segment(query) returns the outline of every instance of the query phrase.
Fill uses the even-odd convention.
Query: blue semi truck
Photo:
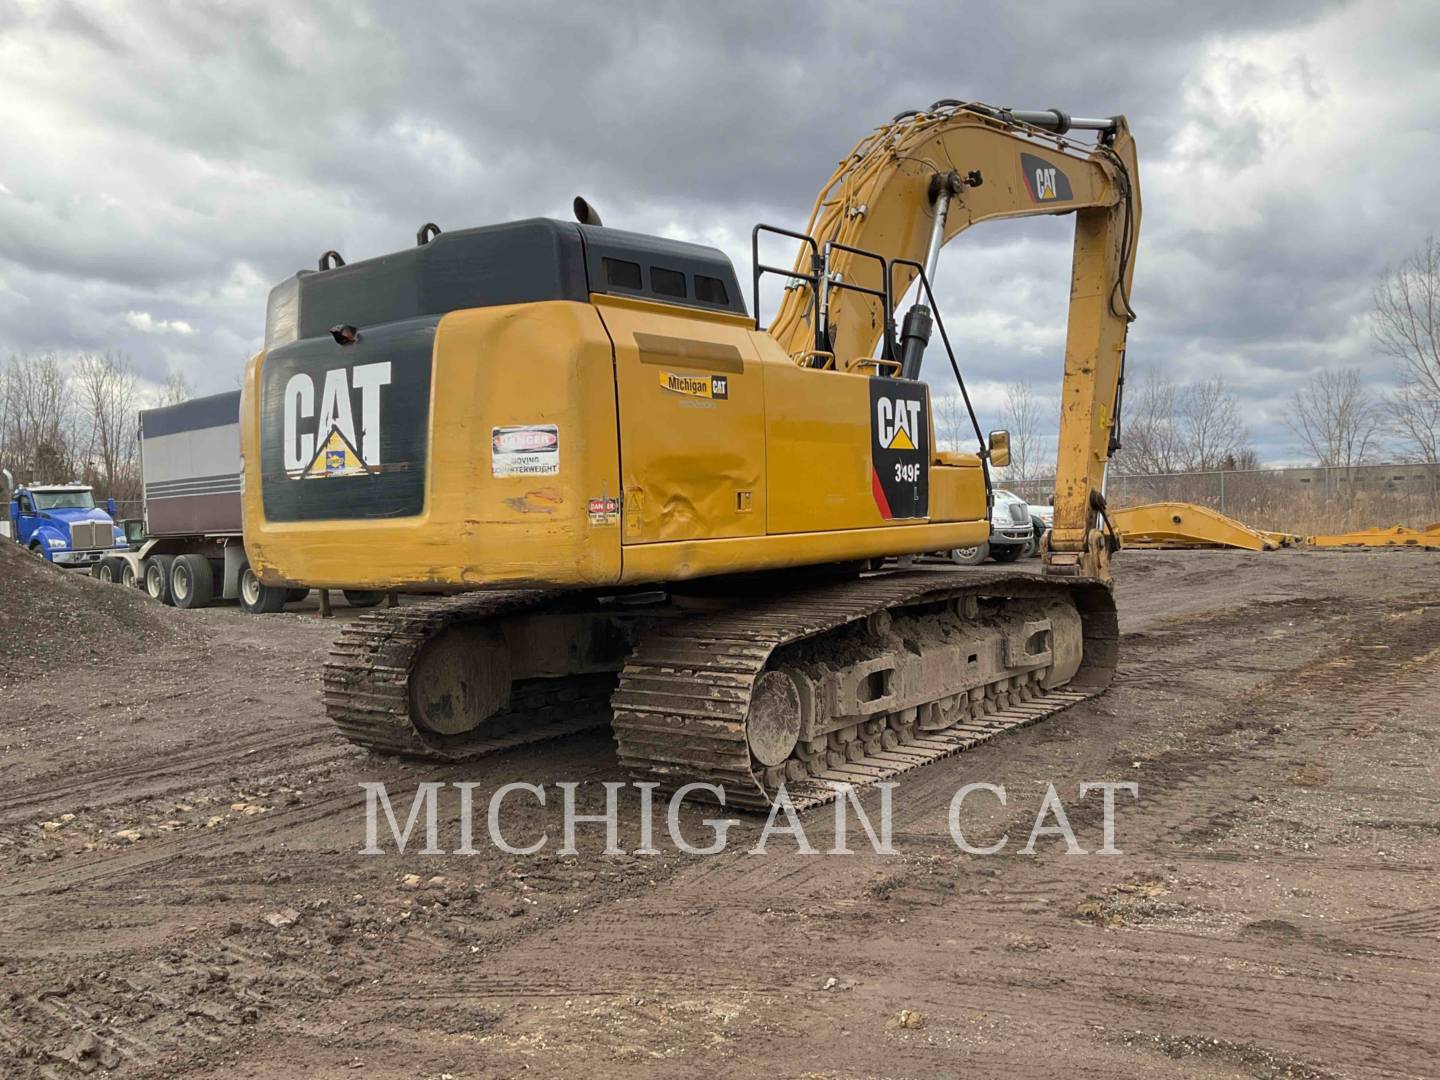
[[[91,487],[79,484],[34,484],[15,486],[9,472],[3,475],[8,498],[6,534],[34,554],[62,567],[88,569],[127,545],[125,531],[116,524],[114,500],[108,500],[105,508],[97,507]]]

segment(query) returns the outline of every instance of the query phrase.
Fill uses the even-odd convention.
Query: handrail
[[[828,283],[833,286],[873,296],[881,300],[884,325],[884,339],[882,355],[887,361],[895,358],[895,341],[891,286],[891,270],[889,262],[880,254],[832,240],[826,242],[823,263],[828,272],[830,250],[839,250],[864,258],[873,259],[879,263],[883,289],[874,289],[838,279]],[[824,313],[828,324],[828,309]]]
[[[756,224],[752,230],[752,298],[756,331],[763,330],[760,319],[759,283],[763,272],[775,273],[792,280],[804,281],[811,286],[812,300],[818,305],[819,284],[823,266],[818,246],[814,238],[804,233],[765,224]],[[763,264],[759,261],[758,238],[761,230],[799,240],[809,245],[811,249],[812,273],[806,274],[790,269]],[[829,344],[821,340],[822,329],[817,318],[815,340],[816,349],[823,352]]]
[[[815,352],[828,352],[832,348],[828,337],[828,290],[844,289],[872,296],[881,301],[884,326],[883,359],[892,360],[896,356],[891,287],[892,274],[889,262],[880,254],[836,241],[827,241],[822,250],[814,238],[805,233],[760,223],[752,228],[752,300],[756,330],[761,331],[759,284],[764,273],[774,273],[793,281],[804,281],[812,291],[812,308],[816,312],[814,346]],[[760,263],[758,241],[762,231],[799,240],[811,248],[811,273]],[[840,251],[879,262],[883,287],[878,289],[849,282],[829,274],[831,251]]]

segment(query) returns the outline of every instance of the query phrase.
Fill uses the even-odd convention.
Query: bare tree
[[[1112,461],[1115,472],[1143,474],[1167,473],[1182,468],[1183,457],[1180,433],[1176,420],[1178,389],[1168,375],[1147,370],[1134,384],[1124,401],[1121,422],[1122,448]]]
[[[1394,432],[1406,446],[1410,456],[1429,463],[1437,462],[1437,416],[1440,412],[1440,243],[1432,233],[1414,254],[1393,271],[1387,273],[1375,290],[1372,330],[1379,349],[1396,360],[1401,387],[1387,402],[1386,407]]]
[[[139,390],[137,379],[126,357],[107,354],[83,354],[75,361],[75,380],[81,407],[88,422],[90,455],[98,460],[105,494],[122,498],[132,496],[137,485],[135,462],[137,446]]]
[[[958,452],[968,447],[973,448],[974,435],[968,412],[959,392],[933,397],[932,406],[936,431],[936,449]]]
[[[191,399],[195,396],[194,389],[182,371],[171,371],[166,381],[161,388],[159,396],[159,405],[163,407],[178,404]]]
[[[1232,468],[1249,446],[1248,430],[1240,419],[1238,403],[1221,376],[1217,375],[1186,386],[1178,395],[1177,418],[1185,469],[1204,471]]]
[[[19,478],[34,480],[68,479],[76,466],[76,413],[65,368],[53,354],[38,357],[13,355],[1,373],[3,412],[0,416],[0,444],[6,461]]]
[[[1322,466],[1350,468],[1369,460],[1376,445],[1382,418],[1356,369],[1320,370],[1312,375],[1293,396],[1286,422],[1303,448]]]
[[[1411,460],[1432,465],[1440,461],[1440,397],[1434,396],[1423,387],[1412,383],[1404,386],[1385,400],[1384,411],[1390,430],[1404,449],[1402,456]]]
[[[1246,445],[1233,454],[1226,466],[1227,469],[1236,470],[1258,470],[1261,466],[1257,451],[1252,446]]]
[[[1028,382],[1021,381],[1007,384],[1001,424],[1010,434],[1011,463],[1005,470],[1006,482],[1017,483],[1035,478],[1041,471],[1040,461],[1043,451],[1042,431],[1044,420],[1041,405]]]
[[[1372,329],[1382,351],[1396,358],[1410,380],[1427,388],[1434,397],[1440,397],[1440,243],[1432,233],[1421,248],[1395,270],[1385,276],[1375,291]]]

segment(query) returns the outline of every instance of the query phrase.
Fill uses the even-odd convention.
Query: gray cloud
[[[1296,382],[1317,365],[1361,365],[1378,386],[1391,377],[1360,328],[1375,275],[1404,256],[1436,219],[1429,175],[1440,156],[1440,90],[1433,78],[1440,52],[1433,9],[1419,3],[1253,5],[1244,12],[1174,1],[1062,5],[954,4],[506,5],[320,3],[254,5],[0,3],[0,84],[9,126],[0,174],[0,350],[123,348],[155,379],[178,367],[203,391],[232,387],[244,356],[259,344],[266,288],[332,247],[358,258],[404,246],[423,220],[456,227],[537,214],[564,215],[572,194],[585,192],[613,223],[720,243],[747,278],[749,226],[758,219],[800,226],[818,186],[857,138],[898,111],[945,97],[1128,115],[1140,141],[1145,205],[1131,356],[1137,366],[1169,367],[1182,379],[1220,369],[1243,395],[1263,457],[1287,457],[1288,437],[1274,422]],[[1042,388],[1058,382],[1070,251],[1066,222],[1048,219],[980,228],[945,251],[940,276],[948,322],[963,330],[962,363],[978,388],[1025,376]]]

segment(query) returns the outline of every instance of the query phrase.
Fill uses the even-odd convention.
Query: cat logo
[[[900,399],[881,396],[876,401],[876,431],[881,446],[887,450],[916,451],[921,429],[921,401]]]
[[[930,447],[927,385],[917,381],[875,377],[869,379],[872,495],[880,518],[887,521],[927,517]]]
[[[361,475],[377,471],[381,463],[381,389],[391,383],[391,363],[383,362],[328,370],[324,376],[317,415],[315,381],[306,373],[296,373],[288,379],[283,394],[284,471],[293,479]],[[358,417],[352,399],[352,392],[359,391]]]
[[[1022,178],[1028,192],[1035,202],[1047,202],[1073,199],[1073,193],[1068,178],[1062,169],[1048,161],[1033,154],[1024,153],[1020,154]]]
[[[728,400],[728,376],[718,375],[687,375],[670,372],[659,372],[660,385],[667,391],[689,397],[717,400]]]
[[[1051,200],[1056,198],[1056,176],[1057,170],[1053,167],[1035,169],[1034,184],[1037,200]]]

